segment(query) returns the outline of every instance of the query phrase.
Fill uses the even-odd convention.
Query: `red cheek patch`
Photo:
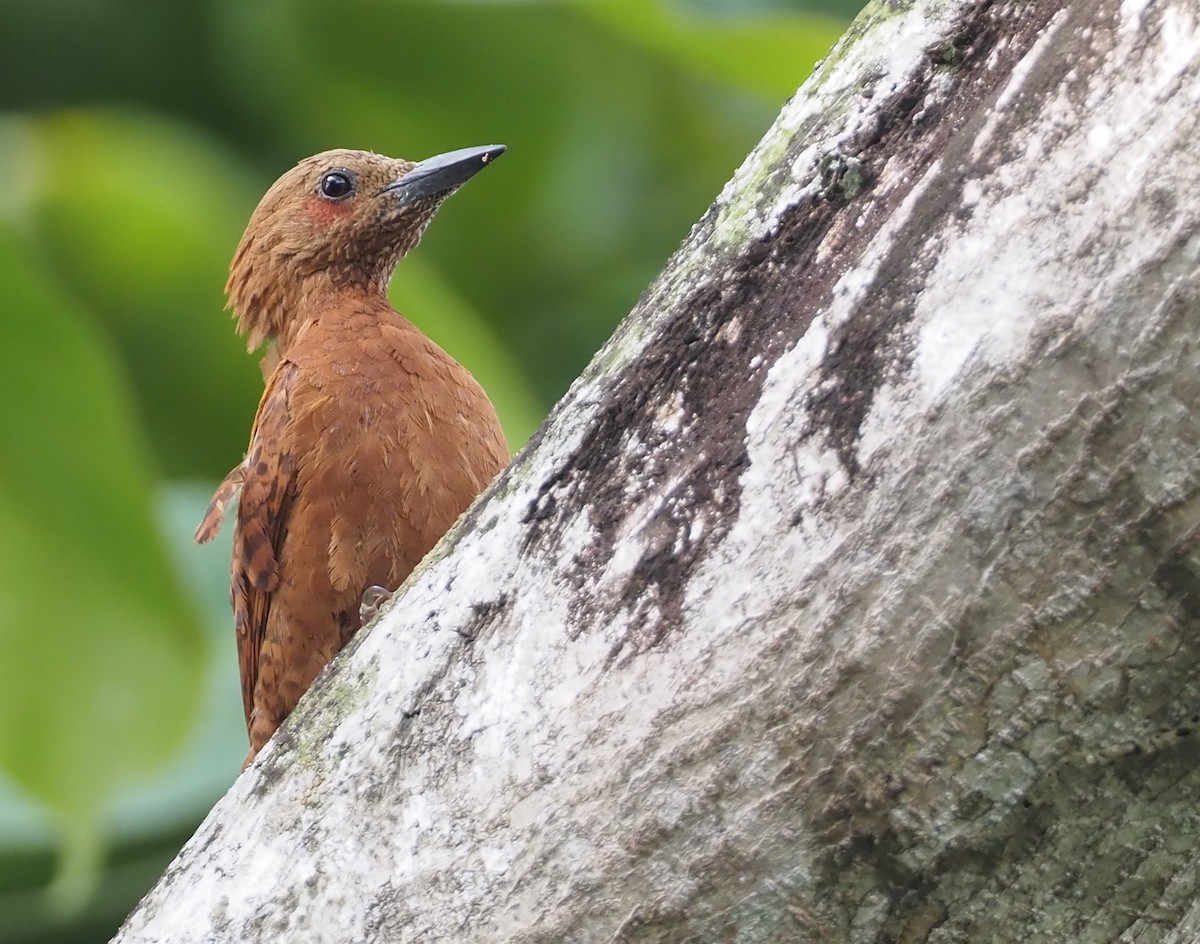
[[[315,228],[322,228],[330,224],[350,217],[352,212],[351,207],[352,200],[345,200],[334,202],[313,194],[308,199],[305,204],[305,214]]]

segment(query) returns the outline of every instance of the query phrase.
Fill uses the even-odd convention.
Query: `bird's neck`
[[[286,354],[287,350],[310,325],[334,317],[353,315],[357,321],[368,320],[394,320],[402,318],[390,304],[384,287],[348,286],[344,285],[336,288],[329,287],[316,289],[305,293],[300,300],[294,316],[286,320],[273,340],[279,357]]]
[[[245,264],[237,257],[226,287],[230,303],[237,315],[239,332],[245,335],[250,351],[267,344],[261,367],[266,378],[274,366],[308,324],[323,312],[339,306],[348,306],[367,312],[376,312],[383,316],[392,310],[386,296],[388,278],[381,272],[368,278],[337,278],[338,273],[328,269],[313,269],[297,281],[267,278],[268,270]]]
[[[328,321],[334,318],[342,322],[348,315],[360,327],[367,321],[405,321],[391,305],[383,288],[352,286],[329,287],[324,286],[300,292],[287,310],[286,317],[279,317],[271,329],[260,332],[259,341],[265,345],[259,367],[265,380],[269,379],[275,368],[291,347],[311,326],[323,320]]]

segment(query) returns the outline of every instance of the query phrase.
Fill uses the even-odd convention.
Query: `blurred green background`
[[[860,4],[860,0],[367,0],[41,0],[0,2],[0,320],[0,791],[0,942],[104,942],[237,773],[246,747],[227,596],[228,538],[200,549],[189,538],[216,481],[241,458],[263,381],[222,307],[226,267],[250,212],[270,182],[304,155],[338,145],[418,159],[457,147],[500,142],[510,147],[502,162],[451,200],[392,284],[395,303],[476,373],[495,399],[515,450],[625,314]]]

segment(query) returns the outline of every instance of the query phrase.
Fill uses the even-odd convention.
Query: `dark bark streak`
[[[576,559],[571,579],[577,610],[593,617],[573,628],[577,634],[626,612],[632,629],[613,653],[614,659],[656,646],[680,626],[684,582],[737,519],[741,476],[748,464],[744,431],[770,367],[797,342],[829,299],[838,280],[936,160],[945,158],[950,139],[964,127],[981,122],[1010,71],[1060,4],[1050,1],[997,10],[991,0],[981,0],[929,54],[925,68],[875,109],[877,121],[820,164],[822,190],[784,213],[777,230],[739,252],[708,260],[707,270],[722,272],[667,314],[652,310],[653,290],[638,305],[629,320],[660,319],[655,336],[615,383],[577,453],[544,484],[527,511],[524,551],[561,552],[565,522],[559,508],[586,508],[594,540]],[[857,452],[861,428],[879,388],[907,366],[908,348],[898,341],[911,318],[926,273],[914,260],[911,241],[902,239],[876,273],[872,305],[833,330],[817,383],[796,395],[796,409],[807,411],[811,425],[797,433],[797,444],[812,436],[824,436],[851,478],[861,474]],[[609,563],[634,508],[669,480],[681,483],[659,503],[637,537],[645,546],[622,595],[614,604],[592,599],[589,585]],[[915,236],[936,232],[946,214],[956,212],[966,167],[946,169],[943,198],[926,200],[909,225]],[[880,196],[871,192],[886,162],[904,161],[906,184]],[[700,222],[690,244],[706,241],[718,219],[715,208]],[[678,429],[664,430],[658,417],[672,413],[678,403],[684,417]],[[983,66],[1001,34],[1009,38],[998,65]],[[796,154],[809,143],[801,132],[792,146]],[[702,537],[692,538],[698,520]],[[782,174],[791,162],[779,161]]]

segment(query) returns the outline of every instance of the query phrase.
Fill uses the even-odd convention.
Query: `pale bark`
[[[217,807],[116,939],[122,942],[278,941],[679,942],[906,941],[1192,941],[1200,934],[1200,778],[1195,730],[1200,722],[1200,422],[1200,36],[1197,2],[923,2],[901,11],[873,8],[807,83],[544,429],[373,629],[325,675],[283,731]]]

